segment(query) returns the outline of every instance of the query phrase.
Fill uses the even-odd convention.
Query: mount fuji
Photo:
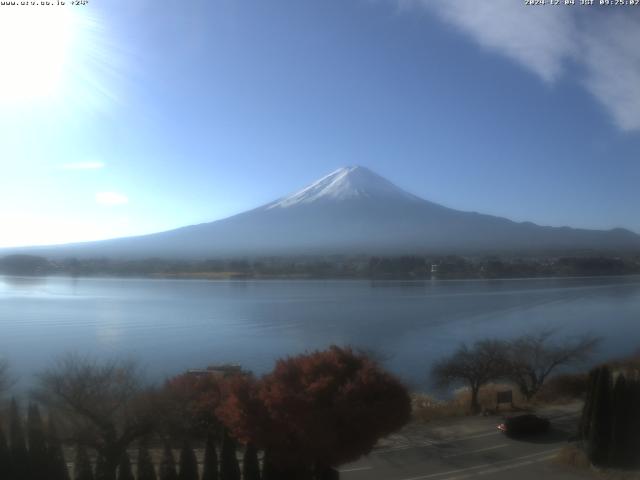
[[[261,207],[220,220],[149,235],[52,247],[29,248],[29,252],[56,257],[63,256],[133,258],[159,257],[172,258],[203,258],[240,255],[245,256],[340,254],[393,254],[518,252],[615,251],[640,250],[640,236],[628,230],[616,229],[605,231],[541,226],[528,222],[520,223],[494,216],[455,210],[427,201],[405,191],[365,167],[355,166],[341,168],[298,191]]]

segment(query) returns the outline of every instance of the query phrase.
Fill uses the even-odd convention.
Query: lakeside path
[[[477,478],[481,479],[556,480],[576,480],[585,478],[585,472],[575,471],[557,464],[553,460],[561,448],[567,445],[567,440],[576,430],[581,407],[578,403],[541,409],[535,412],[552,420],[552,430],[547,434],[520,439],[512,439],[497,431],[496,425],[501,422],[501,416],[471,417],[440,420],[423,424],[412,423],[400,432],[386,439],[368,456],[340,468],[342,478],[348,480],[459,480]]]

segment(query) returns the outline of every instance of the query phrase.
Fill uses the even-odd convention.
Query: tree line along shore
[[[570,276],[627,275],[640,274],[640,254],[629,254],[617,256],[589,252],[580,254],[527,256],[505,255],[462,256],[458,255],[433,256],[417,255],[375,256],[358,255],[350,256],[237,258],[194,260],[152,258],[133,260],[119,260],[107,258],[82,259],[78,258],[50,259],[35,255],[8,255],[0,258],[0,274],[21,276],[44,275],[103,276],[170,278],[207,278],[211,279],[236,278],[336,278],[389,279],[439,279],[512,278]]]

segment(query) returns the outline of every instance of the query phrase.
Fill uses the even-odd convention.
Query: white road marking
[[[510,444],[502,444],[498,445],[474,450],[465,451],[453,454],[443,456],[442,458],[448,458],[461,456],[476,453],[502,448],[506,447]]]
[[[370,466],[365,466],[361,467],[356,467],[344,469],[339,469],[339,472],[343,473],[348,472],[361,471],[366,470],[370,470],[373,468]]]
[[[499,461],[493,463],[483,464],[465,468],[436,473],[415,477],[406,478],[401,480],[423,480],[431,478],[440,477],[453,474],[466,472],[483,468],[490,467],[489,470],[485,470],[485,472],[489,473],[497,468],[504,468],[505,470],[509,468],[516,468],[516,466],[520,466],[520,463],[513,463],[514,461],[527,459],[544,455],[548,455],[549,456],[533,460],[535,461],[543,461],[553,457],[555,455],[549,455],[557,453],[560,449],[556,448],[557,449],[548,450],[518,457],[507,460]],[[441,480],[451,480],[454,478],[467,478],[464,476],[460,477],[447,477]],[[508,468],[500,467],[495,467],[499,464],[504,464],[506,463]],[[470,476],[479,474],[481,472],[473,472]]]
[[[463,441],[501,434],[500,430],[464,437],[452,438],[444,440],[428,440],[411,444],[374,450],[374,453],[379,454],[383,454],[402,450],[406,450],[414,448],[436,446],[456,442]]]
[[[389,447],[384,449],[375,450],[374,453],[380,453],[380,454],[393,452],[401,450],[405,450],[415,448],[433,446],[438,442],[427,440],[410,444],[393,447]]]
[[[481,471],[454,477],[447,477],[440,480],[461,480],[476,476],[499,473],[500,472],[529,465],[536,463],[550,460],[554,458],[556,454],[552,454],[547,456],[513,464],[511,464],[501,467],[484,470]]]
[[[497,435],[501,434],[501,432],[496,429],[496,430],[491,432],[474,435],[465,437],[453,438],[450,440],[445,441],[447,442],[451,442],[462,441],[490,436]]]

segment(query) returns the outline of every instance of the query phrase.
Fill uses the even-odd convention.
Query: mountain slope
[[[150,235],[64,246],[37,248],[41,254],[53,256],[108,256],[124,258],[152,257],[199,258],[235,255],[280,255],[364,253],[371,254],[496,252],[501,251],[535,252],[540,251],[598,250],[603,251],[640,250],[640,236],[623,229],[605,231],[539,226],[528,222],[518,223],[499,217],[455,210],[424,200],[403,190],[364,167],[347,167],[337,170],[299,191],[261,207],[221,220]]]

